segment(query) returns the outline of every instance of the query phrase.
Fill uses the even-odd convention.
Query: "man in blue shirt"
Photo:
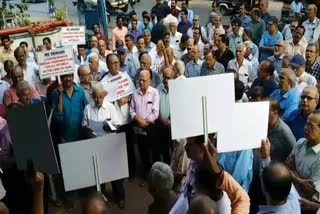
[[[307,86],[303,91],[301,97],[301,104],[300,109],[298,109],[294,111],[289,115],[289,119],[287,122],[290,128],[297,140],[304,137],[304,127],[305,127],[308,116],[314,112],[319,102],[319,93],[317,88],[313,86]]]
[[[249,23],[250,24],[252,20],[250,16],[247,15],[246,4],[242,4],[240,7],[240,14],[236,16],[236,19],[239,19],[241,21],[241,25],[244,29],[249,27]]]
[[[279,82],[279,89],[275,90],[271,95],[270,93],[270,97],[275,99],[279,102],[280,106],[280,109],[282,113],[281,119],[285,122],[287,122],[290,117],[290,114],[295,110],[299,108],[300,100],[299,96],[295,88],[294,88],[296,84],[297,79],[292,69],[287,68],[282,70],[282,72],[279,76],[280,81]]]
[[[80,140],[82,139],[81,124],[83,117],[83,111],[85,107],[88,103],[84,93],[83,89],[78,87],[73,84],[73,74],[62,75],[61,78],[62,84],[59,85],[57,89],[54,90],[52,95],[53,111],[53,120],[59,125],[61,134],[60,139],[62,143],[70,142]]]
[[[259,44],[259,48],[261,52],[260,59],[260,61],[266,60],[269,57],[273,55],[274,51],[274,47],[276,44],[278,40],[283,40],[283,36],[282,35],[278,30],[278,19],[275,17],[271,17],[268,23],[266,23],[268,27],[268,31],[264,32],[264,33]]]
[[[133,62],[131,62],[131,60],[127,58],[126,50],[124,48],[120,48],[118,49],[117,50],[117,55],[119,59],[120,63],[120,71],[122,72],[126,72],[130,77],[134,82],[135,74],[136,76],[136,71],[135,71]]]

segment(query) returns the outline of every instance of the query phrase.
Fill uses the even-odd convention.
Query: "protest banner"
[[[68,191],[79,189],[96,185],[97,179],[101,184],[108,182],[128,177],[128,164],[125,133],[118,134],[110,134],[86,140],[63,144],[59,144],[59,151],[65,190]],[[98,179],[96,178],[95,173],[94,161],[93,160],[96,155],[99,175]]]
[[[134,84],[131,79],[128,75],[127,73],[120,73],[120,74],[116,76],[109,79],[110,80],[104,81],[102,83],[104,87],[105,87],[108,92],[107,98],[106,98],[108,102],[112,102],[132,94],[134,92],[135,88]]]
[[[33,163],[36,170],[44,173],[53,174],[58,174],[59,170],[57,161],[48,124],[47,121],[47,117],[44,105],[43,103],[38,104],[28,105],[23,107],[13,108],[8,109],[8,125],[12,142],[13,149],[18,169],[21,170],[27,170],[27,162],[31,160]]]
[[[85,37],[85,27],[83,26],[70,26],[68,27],[62,27],[61,30],[61,42],[62,46],[72,46],[80,44],[86,44]]]
[[[61,48],[48,51],[40,52],[38,54],[38,59],[40,74],[40,79],[42,79],[49,78],[53,76],[57,76],[74,73],[75,71],[75,66],[73,50],[71,47],[67,47],[69,48]]]
[[[234,82],[234,78],[233,74],[223,74],[219,75],[214,75],[202,77],[197,77],[178,80],[169,80],[169,87],[170,113],[171,123],[172,139],[177,139],[200,135],[204,135],[203,122],[203,111],[202,98],[206,97],[207,102],[208,133],[217,132],[223,123],[228,122],[224,119],[226,113],[231,112],[233,103],[235,102]]]

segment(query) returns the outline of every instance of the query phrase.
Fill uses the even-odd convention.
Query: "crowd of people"
[[[182,0],[180,9],[176,0],[172,0],[169,5],[161,0],[157,0],[150,12],[144,11],[141,19],[133,12],[130,23],[125,23],[123,17],[117,16],[116,26],[112,31],[111,42],[102,34],[99,24],[94,24],[88,45],[78,45],[75,54],[75,73],[61,76],[61,82],[56,78],[40,79],[37,52],[45,50],[51,50],[55,48],[50,38],[46,36],[34,52],[29,44],[23,40],[16,49],[12,48],[13,39],[8,36],[1,36],[0,61],[0,165],[1,170],[0,213],[48,213],[48,176],[30,169],[26,172],[17,171],[7,120],[7,109],[42,103],[51,117],[50,132],[59,159],[58,144],[99,137],[90,127],[91,121],[102,122],[105,134],[125,132],[129,171],[129,182],[138,182],[141,187],[147,186],[153,201],[149,206],[148,214],[188,213],[194,214],[299,213],[320,213],[320,110],[319,102],[320,84],[320,65],[319,50],[320,20],[316,17],[317,7],[313,4],[307,6],[307,20],[301,22],[294,14],[301,11],[301,2],[294,0],[290,23],[280,32],[278,28],[279,20],[268,12],[269,0],[261,0],[259,7],[248,11],[246,3],[240,7],[240,14],[231,20],[231,26],[223,26],[217,2],[213,1],[208,20],[200,20],[200,16],[194,13],[187,0]],[[261,139],[261,149],[219,153],[216,149],[216,134],[209,134],[209,142],[205,142],[204,136],[190,137],[186,139],[172,140],[171,135],[170,106],[169,90],[168,81],[233,72],[235,88],[235,103],[269,101],[270,105],[267,139]],[[113,102],[107,102],[108,90],[105,86],[110,80],[125,74],[132,80],[136,88],[132,95],[121,98]],[[101,192],[91,192],[83,203],[83,213],[88,214],[104,213],[108,210],[105,198],[106,193],[104,184]],[[74,192],[65,192],[61,175],[53,175],[54,184],[57,194],[56,206],[64,205],[67,212],[74,209]],[[114,201],[120,209],[126,209],[126,192],[123,179],[111,182]],[[137,173],[137,168],[143,173]]]

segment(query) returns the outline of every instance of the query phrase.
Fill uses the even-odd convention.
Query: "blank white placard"
[[[94,174],[93,155],[97,154],[100,177],[100,182],[104,183],[128,177],[128,164],[125,132],[118,134],[111,134],[87,140],[80,141],[62,144],[59,145],[60,158],[65,190],[69,191],[97,185]]]
[[[252,149],[261,147],[261,140],[266,139],[267,135],[269,114],[269,102],[256,102],[252,103],[235,103],[233,109],[232,113],[232,117],[230,121],[228,121],[228,125],[221,130],[217,134],[217,149],[219,153],[224,152],[228,152],[235,151]]]
[[[170,116],[171,122],[172,139],[177,139],[190,137],[204,134],[203,129],[202,102],[202,96],[207,96],[208,128],[208,133],[218,132],[221,127],[225,127],[224,123],[227,123],[226,116],[230,114],[235,101],[234,82],[234,76],[231,72],[227,74],[223,74],[174,80],[169,81]]]

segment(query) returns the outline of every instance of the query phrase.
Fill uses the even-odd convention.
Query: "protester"
[[[231,50],[230,51],[228,47],[229,43],[229,40],[227,36],[225,35],[220,35],[218,41],[214,42],[217,44],[218,50],[217,49],[215,56],[216,54],[216,60],[221,63],[224,67],[226,69],[227,69],[229,61],[234,59],[235,56],[234,55]]]
[[[23,80],[19,82],[18,82],[16,86],[16,93],[19,99],[18,100],[16,103],[22,106],[25,106],[30,104],[34,104],[41,103],[41,100],[39,99],[32,98],[32,89],[28,83],[28,82]]]
[[[309,4],[307,10],[308,19],[305,21],[304,21],[302,25],[304,26],[305,30],[304,36],[309,44],[317,43],[319,38],[320,32],[320,26],[319,24],[320,20],[316,17],[317,15],[317,6],[314,4]]]
[[[35,61],[35,57],[33,52],[30,52],[29,47],[27,46],[29,46],[27,42],[23,41],[21,42],[20,42],[19,46],[24,49],[24,50],[26,53],[27,58],[27,62],[33,62]]]
[[[189,38],[187,42],[187,53],[182,56],[181,59],[185,64],[185,65],[192,60],[191,57],[191,51],[194,46],[194,40],[193,38]]]
[[[268,11],[269,1],[267,0],[263,0],[259,2],[261,3],[260,4],[259,7],[261,15],[261,19],[265,22],[267,28],[267,25],[269,22],[271,18],[271,17]]]
[[[211,16],[213,21],[213,24],[212,22],[207,25],[208,41],[212,44],[214,43],[215,39],[215,35],[219,30],[219,36],[220,34],[224,34],[226,33],[224,27],[223,29],[222,20],[222,16],[215,13],[214,12]]]
[[[109,50],[110,50],[108,42],[108,40],[105,35],[102,34],[100,30],[100,25],[96,23],[92,25],[92,28],[93,34],[99,41],[102,40],[104,41],[106,45],[106,49]]]
[[[178,18],[179,14],[181,10],[177,8],[177,0],[172,0],[171,3],[170,7],[171,5],[171,13],[174,17]]]
[[[107,45],[106,45],[107,43],[103,40],[99,40],[98,43],[99,57],[99,61],[102,61],[100,62],[106,63],[106,59],[105,59],[107,55],[111,53],[111,51],[107,50]]]
[[[306,51],[306,72],[312,75],[319,81],[320,79],[320,62],[317,61],[317,57],[319,54],[319,50],[316,44],[308,44]]]
[[[244,29],[243,31],[242,38],[243,42],[250,41],[251,41],[252,45],[252,51],[251,51],[253,56],[258,60],[259,60],[259,49],[257,45],[252,41],[252,36],[253,32],[249,29]]]
[[[147,51],[149,53],[155,46],[155,45],[151,40],[151,31],[145,30],[143,33],[145,44],[145,51]]]
[[[215,210],[217,210],[216,203],[207,196],[203,195],[200,195],[191,201],[188,213],[191,214],[214,214],[219,213]]]
[[[47,37],[43,38],[42,42],[43,40],[43,45],[44,45],[46,50],[52,50],[53,49],[51,39],[48,37]]]
[[[252,79],[254,80],[258,77],[258,73],[259,63],[257,58],[256,58],[252,55],[253,43],[250,41],[245,41],[244,44],[246,47],[245,58],[251,63],[252,67],[253,76]]]
[[[123,21],[122,17],[118,16],[116,20],[116,22],[117,26],[112,30],[112,49],[115,50],[116,50],[116,46],[115,45],[117,40],[119,39],[123,41],[124,43],[125,39],[125,35],[127,35],[128,31],[128,29],[124,26],[123,25]]]
[[[10,36],[1,36],[1,42],[3,46],[3,48],[0,53],[0,63],[2,63],[2,64],[7,60],[11,60],[15,64],[17,63],[14,56],[14,52],[12,48],[11,47],[12,42],[9,37]]]
[[[209,75],[220,74],[225,73],[225,69],[223,65],[220,63],[216,61],[216,56],[214,51],[212,49],[206,56],[206,62],[202,64],[200,72],[200,76],[205,76]]]
[[[106,65],[102,63],[98,63],[100,62],[98,54],[94,53],[90,53],[92,54],[88,55],[88,64],[91,72],[92,80],[94,83],[99,82],[103,79],[106,74],[107,74]]]
[[[241,21],[238,19],[233,19],[231,22],[232,29],[232,33],[228,35],[229,43],[228,47],[230,48],[228,49],[232,51],[235,56],[236,54],[236,49],[238,44],[243,43],[242,36],[241,32],[240,34]]]
[[[188,34],[189,38],[192,38],[193,36],[194,30],[196,29],[200,29],[200,36],[201,34],[200,38],[203,43],[204,43],[208,42],[207,33],[206,29],[202,26],[201,27],[200,19],[199,15],[195,15],[192,21],[193,23],[192,27],[189,28],[187,32],[187,36]]]
[[[288,41],[292,39],[295,31],[299,24],[299,20],[294,16],[291,16],[290,19],[290,23],[285,25],[282,31],[282,35],[283,35],[285,41]],[[308,43],[304,36],[303,35],[303,39],[305,43]]]
[[[283,68],[282,65],[283,64],[282,61],[285,55],[285,52],[286,44],[283,40],[279,40],[275,45],[273,53],[274,55],[271,56],[266,59],[270,61],[273,63],[275,70],[278,73],[276,74],[280,74]]]
[[[7,82],[11,85],[12,85],[12,75],[14,68],[14,63],[10,60],[6,60],[4,63],[4,71],[6,74],[3,78],[2,76],[2,80],[6,81]]]
[[[304,37],[305,29],[303,26],[297,26],[297,27],[293,35],[293,38],[287,41],[286,52],[286,54],[291,56],[302,55],[305,59],[306,51],[306,50],[308,43],[304,42],[303,37]]]
[[[244,29],[249,27],[249,25],[251,22],[251,17],[247,15],[247,13],[246,4],[242,4],[240,7],[240,14],[236,16],[236,19],[239,19],[241,21],[241,25]]]
[[[263,21],[261,17],[261,13],[259,9],[257,8],[253,8],[251,14],[251,18],[252,20],[250,24],[249,25],[249,29],[251,29],[251,32],[255,32],[253,33],[252,34],[252,41],[258,46],[264,33],[266,29],[266,24],[268,24]]]
[[[190,15],[188,15],[189,11],[185,9],[182,8],[180,13],[179,16],[180,17],[181,15],[181,21],[179,21],[178,28],[178,32],[179,32],[184,35],[185,33],[186,35],[188,30],[191,26],[192,28],[191,20],[190,22],[188,18],[186,18]]]
[[[298,82],[304,82],[308,85],[315,86],[317,81],[316,81],[315,77],[310,74],[305,72],[305,67],[306,63],[303,57],[304,56],[299,55],[295,55],[291,61],[291,64],[292,70],[293,68],[298,79]]]
[[[200,51],[198,47],[197,46],[193,46],[191,50],[190,55],[191,61],[186,64],[186,70],[184,75],[189,78],[190,77],[195,77],[200,76],[200,72],[203,62],[200,58]]]
[[[137,39],[142,35],[142,31],[141,33],[137,28],[137,20],[133,19],[132,21],[131,19],[131,28],[128,32],[128,34],[132,35],[134,38],[134,44],[138,43],[137,42]]]
[[[76,65],[87,64],[88,64],[88,60],[86,50],[86,45],[79,44],[78,46],[77,44],[78,55],[76,56],[75,63]]]
[[[92,96],[92,78],[90,68],[88,65],[80,65],[78,69],[78,75],[80,79],[80,82],[79,87],[82,88],[85,94],[87,100],[90,104],[93,101]]]
[[[181,11],[185,10],[188,12],[184,14],[186,15],[188,21],[191,23],[193,19],[194,15],[194,14],[193,10],[189,9],[189,0],[183,0],[181,4]],[[180,13],[178,17],[178,21],[181,22],[183,20],[181,12]]]

